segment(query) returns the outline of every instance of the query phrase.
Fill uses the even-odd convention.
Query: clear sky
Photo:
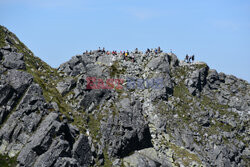
[[[62,63],[68,60],[73,56],[81,53],[86,50],[93,50],[99,47],[104,47],[109,50],[133,50],[137,47],[141,50],[148,48],[154,48],[160,46],[164,51],[169,52],[171,48],[180,59],[184,59],[185,54],[195,54],[197,60],[206,62],[212,68],[227,74],[232,74],[240,78],[250,81],[250,0],[151,0],[0,0],[0,24],[5,26],[13,32],[39,57],[53,67],[57,67]]]

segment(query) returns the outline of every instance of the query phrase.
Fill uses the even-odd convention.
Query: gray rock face
[[[13,87],[15,91],[19,94],[25,91],[25,89],[30,85],[33,80],[33,76],[25,72],[21,71],[13,70],[9,70],[7,74],[7,80],[8,84]]]
[[[3,58],[3,55],[5,55],[1,52],[3,51],[0,51],[0,62]]]
[[[80,135],[78,140],[75,143],[72,150],[73,155],[73,159],[74,157],[78,162],[80,165],[81,166],[89,166],[91,158],[91,155],[90,146],[88,142],[88,138],[86,136],[82,135]]]
[[[216,70],[211,70],[207,77],[207,81],[210,88],[211,89],[218,89],[220,86],[219,75]]]
[[[110,91],[108,90],[92,90],[88,92],[85,92],[85,93],[82,98],[79,104],[79,105],[83,107],[83,108],[88,110],[91,105],[97,106],[100,102],[104,100],[110,96]]]
[[[179,65],[179,61],[176,55],[172,53],[168,55],[168,61],[169,61],[171,66],[174,67],[180,66]]]
[[[145,148],[152,146],[150,133],[149,128],[141,113],[141,106],[140,102],[132,101],[132,103],[129,99],[125,98],[119,104],[121,107],[121,111],[118,115],[114,117],[110,116],[107,123],[106,123],[101,126],[101,130],[104,138],[106,142],[110,145],[109,150],[109,154],[113,156],[122,157],[126,156],[133,151]]]
[[[32,82],[33,78],[31,75],[25,72],[14,70],[9,70],[6,75],[2,75],[1,77],[0,92],[1,97],[0,98],[0,122],[1,124],[16,104],[17,103],[17,99],[21,96]]]
[[[55,139],[54,139],[51,145],[50,149],[40,156],[39,157],[35,163],[34,166],[38,167],[49,166],[53,166],[53,165],[57,160],[60,157],[66,157],[70,156],[70,146],[68,142],[59,138]]]
[[[151,60],[147,65],[147,67],[153,71],[154,73],[152,77],[157,80],[159,81],[159,88],[157,89],[153,89],[151,93],[151,96],[152,100],[159,99],[167,99],[168,95],[172,95],[173,91],[173,86],[172,81],[170,75],[170,65],[172,62],[172,66],[176,66],[178,65],[178,61],[176,60],[174,55],[169,56],[171,55],[163,54],[165,55],[160,55],[160,56]]]
[[[31,137],[28,142],[21,151],[17,159],[21,166],[53,166],[53,164],[60,164],[64,165],[69,164],[69,165],[87,164],[90,160],[91,155],[86,153],[89,151],[85,149],[84,155],[82,151],[78,149],[83,148],[88,148],[88,139],[84,136],[80,137],[81,140],[76,143],[79,147],[72,150],[74,141],[74,139],[68,126],[68,125],[59,121],[59,115],[56,113],[50,113],[41,124],[38,129]],[[69,161],[65,161],[68,159],[62,159],[63,162],[58,161],[59,158],[72,158],[72,153],[77,159],[72,159]],[[57,135],[56,139],[53,138]],[[86,140],[82,141],[82,139],[83,138]],[[85,166],[81,165],[79,166]]]
[[[75,56],[69,61],[59,66],[58,70],[63,72],[70,76],[75,76],[79,74],[83,74],[87,72],[89,67],[86,67],[92,64],[98,59],[99,53],[92,55],[81,55]],[[94,69],[93,72],[95,72]]]
[[[6,84],[7,85],[0,85],[0,106],[7,102],[10,98],[12,95],[14,90],[13,90],[11,86]]]
[[[63,95],[65,95],[67,93],[76,86],[76,81],[74,79],[70,78],[67,78],[63,81],[58,83],[56,89],[57,87],[57,89],[59,92],[60,93]]]
[[[29,140],[28,144],[26,145],[25,146],[20,153],[17,159],[20,164],[24,166],[32,166],[35,161],[37,157],[37,156],[42,154],[49,149],[50,145],[51,145],[52,141],[53,134],[55,134],[55,131],[59,129],[60,123],[56,121],[58,118],[58,114],[54,113],[51,113],[50,115],[46,117],[46,119],[42,122],[40,127],[36,132]]]
[[[187,85],[189,92],[193,95],[195,95],[202,91],[203,88],[206,84],[207,80],[206,79],[208,78],[206,78],[208,74],[208,66],[205,67],[195,71],[190,75],[189,79],[186,80],[185,83]]]
[[[54,166],[55,167],[79,167],[79,165],[76,159],[72,158],[65,157],[61,158],[62,157],[58,158]]]
[[[147,67],[153,71],[156,71],[154,70],[161,72],[168,72],[169,70],[169,64],[167,55],[162,55],[158,57],[151,60],[147,65]]]
[[[23,55],[20,53],[15,53],[11,52],[8,54],[4,55],[4,59],[3,64],[6,68],[13,69],[25,69],[25,64],[23,60]]]
[[[161,165],[160,163],[151,159],[146,156],[144,156],[139,153],[136,153],[128,157],[124,158],[124,160],[123,160],[125,165],[123,166],[128,167],[143,167],[147,166],[154,167],[160,167]]]

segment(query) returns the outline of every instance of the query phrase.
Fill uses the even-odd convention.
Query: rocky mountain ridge
[[[250,157],[250,148],[249,144],[250,136],[250,83],[230,75],[226,75],[211,69],[204,63],[188,63],[178,60],[177,56],[172,53],[132,53],[136,61],[124,60],[123,56],[108,55],[102,52],[96,51],[75,56],[67,62],[61,65],[58,69],[54,69],[38,58],[12,33],[1,25],[0,30],[0,136],[0,166],[44,166],[48,167],[57,166],[73,167],[82,166],[201,166],[248,166]],[[94,77],[98,79],[123,79],[122,89],[116,89],[114,84],[112,89],[87,89],[87,77]],[[161,87],[156,89],[149,87],[151,79],[162,79]],[[129,84],[136,84],[135,88],[128,87]]]

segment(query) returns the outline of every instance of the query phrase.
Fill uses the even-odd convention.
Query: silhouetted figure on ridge
[[[139,53],[138,48],[135,49],[135,50],[136,55],[137,54]]]
[[[191,57],[192,61],[193,63],[195,59],[195,55],[192,55]]]
[[[191,63],[192,57],[193,56],[190,56],[188,62]]]
[[[158,52],[157,48],[156,50],[155,48],[155,54],[159,53]]]
[[[189,57],[187,53],[186,55],[185,60],[188,64],[189,62]]]
[[[161,50],[160,45],[157,50],[158,53],[161,53]]]

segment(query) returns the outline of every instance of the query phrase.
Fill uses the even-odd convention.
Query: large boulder
[[[207,81],[207,78],[209,67],[207,66],[196,70],[192,72],[188,79],[185,80],[185,83],[189,91],[192,95],[196,95],[200,93],[205,85],[206,85]]]
[[[128,155],[133,151],[142,149],[147,148],[152,146],[151,140],[151,136],[150,134],[148,125],[143,116],[141,112],[141,105],[139,101],[131,101],[127,98],[123,98],[119,103],[117,107],[121,110],[114,117],[111,115],[106,123],[101,124],[101,130],[103,134],[105,140],[109,146],[108,151],[110,155],[118,157],[124,157]]]
[[[40,156],[39,157],[36,161],[34,165],[34,166],[39,167],[48,167],[53,166],[60,156],[61,157],[69,157],[71,154],[70,146],[68,142],[62,139],[61,140],[59,136],[58,138],[54,139],[51,145],[50,149]]]
[[[217,89],[221,86],[220,85],[219,75],[216,70],[210,70],[207,77],[207,81],[210,89]]]
[[[78,167],[80,166],[76,159],[67,157],[59,157],[54,165],[54,167]]]
[[[46,118],[41,124],[39,128],[33,135],[29,140],[28,144],[25,145],[25,146],[19,154],[17,159],[20,165],[27,166],[27,167],[32,166],[38,156],[42,154],[48,150],[53,140],[52,140],[57,131],[59,130],[62,125],[59,121],[58,123],[59,115],[55,113],[50,113]]]
[[[85,136],[82,134],[81,134],[78,139],[73,146],[72,153],[73,158],[75,158],[78,162],[80,165],[81,166],[87,166],[85,167],[89,166],[91,160],[91,156],[90,145],[89,145],[87,136]]]
[[[17,93],[20,94],[24,92],[32,82],[33,81],[33,77],[32,75],[22,71],[15,70],[13,69],[14,70],[9,70],[7,74],[7,80],[8,84],[12,86]]]
[[[56,89],[57,87],[57,89],[59,92],[60,93],[63,95],[64,95],[74,88],[76,85],[76,81],[74,79],[70,78],[66,78],[65,80],[58,83]]]
[[[85,91],[83,96],[79,103],[79,106],[85,109],[90,111],[91,110],[103,101],[109,97],[110,97],[111,91],[106,89],[92,89],[94,90],[86,91]]]
[[[17,99],[22,95],[24,94],[26,90],[30,85],[31,84],[33,79],[32,75],[22,71],[12,70],[8,70],[7,75],[4,75],[0,76],[1,77],[0,88],[0,124],[2,123],[7,116],[17,103],[18,101]]]
[[[7,102],[10,98],[12,96],[13,92],[14,91],[10,85],[4,84],[6,85],[0,85],[0,106]]]
[[[9,54],[5,55],[4,54],[4,59],[3,64],[6,68],[13,69],[25,69],[25,64],[23,60],[23,54],[19,53],[10,52]]]
[[[136,167],[140,166],[141,167],[146,166],[155,167],[166,166],[163,164],[161,164],[156,151],[152,148],[148,148],[146,149],[142,149],[144,150],[137,151],[133,154],[123,159],[123,163],[125,167]]]
[[[147,65],[147,69],[148,67],[151,71],[152,73],[151,77],[153,78],[147,78],[155,81],[154,82],[155,87],[153,87],[153,88],[150,94],[151,94],[151,97],[149,97],[153,100],[158,99],[165,99],[165,101],[168,97],[168,96],[173,94],[173,85],[170,74],[170,62],[168,61],[172,61],[173,64],[171,65],[178,65],[178,63],[173,61],[177,61],[175,60],[174,59],[174,54],[170,59],[169,55],[165,54],[163,54],[159,56],[159,57],[151,59]]]
[[[71,157],[71,150],[73,146],[74,140],[69,127],[67,123],[62,123],[59,118],[59,114],[52,112],[42,121],[39,127],[35,132],[29,139],[27,143],[23,148],[17,158],[18,162],[21,166],[25,166],[27,167],[35,165],[36,166],[43,166],[44,163],[48,166],[52,166],[56,161],[60,157]]]
[[[170,63],[171,67],[175,67],[179,66],[179,61],[176,55],[172,53],[168,54],[168,60]]]
[[[151,59],[147,65],[147,67],[151,70],[157,72],[155,71],[162,72],[169,72],[170,68],[167,55],[160,55],[159,57]]]

